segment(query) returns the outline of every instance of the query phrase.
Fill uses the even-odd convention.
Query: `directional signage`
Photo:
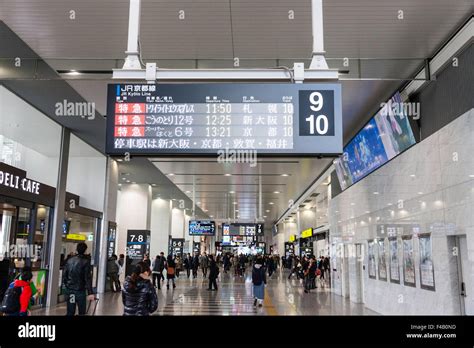
[[[230,155],[236,151],[254,150],[261,154],[303,155],[340,154],[342,149],[341,89],[339,84],[322,84],[157,84],[109,84],[108,89],[107,122],[107,153],[113,155],[122,155],[126,153],[147,155],[160,154],[215,154],[225,150]]]
[[[302,231],[301,234],[301,238],[307,238],[312,236],[313,234],[313,230],[312,228],[308,228],[308,229]]]

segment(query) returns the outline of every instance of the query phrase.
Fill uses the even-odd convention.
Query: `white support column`
[[[49,265],[46,301],[46,307],[50,308],[56,305],[58,301],[58,296],[60,276],[60,259],[62,239],[65,206],[68,165],[69,161],[70,135],[70,130],[62,126],[59,161],[58,174],[55,198],[54,217],[53,222],[50,248],[49,253]]]
[[[138,69],[142,68],[140,61],[139,52],[139,38],[140,24],[141,4],[141,0],[130,0],[129,17],[128,39],[127,50],[125,53],[127,54],[123,67],[124,70]]]
[[[108,256],[107,248],[108,246],[108,225],[110,221],[115,222],[116,218],[117,195],[118,183],[118,163],[109,157],[108,157],[106,161],[105,191],[103,207],[103,216],[101,229],[99,263],[97,293],[101,294],[105,292],[106,273],[106,268]]]
[[[312,0],[312,25],[313,45],[312,60],[310,65],[310,69],[328,69],[327,63],[325,59],[324,43],[323,20],[323,13],[322,0]]]

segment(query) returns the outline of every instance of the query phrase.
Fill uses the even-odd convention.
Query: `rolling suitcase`
[[[94,316],[96,312],[98,301],[99,303],[99,299],[97,298],[96,297],[93,301],[89,301],[86,313],[88,315]],[[90,310],[92,306],[93,308],[92,313],[90,313]],[[91,304],[94,302],[94,305]]]

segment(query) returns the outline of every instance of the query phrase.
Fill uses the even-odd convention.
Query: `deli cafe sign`
[[[5,170],[0,170],[0,186],[4,186],[8,187],[25,192],[33,194],[38,195],[40,194],[39,189],[40,191],[40,183],[25,177],[21,177]]]

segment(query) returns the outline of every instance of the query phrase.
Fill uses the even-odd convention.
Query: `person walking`
[[[6,257],[4,257],[0,262],[0,304],[3,299],[3,297],[9,285],[9,277],[10,263],[10,259]]]
[[[234,269],[234,276],[238,276],[239,274],[239,259],[237,254],[234,254],[232,258],[232,262]]]
[[[175,282],[176,264],[172,257],[172,255],[168,255],[167,261],[166,261],[167,281],[167,290],[169,290],[170,279],[172,281],[173,289],[176,288]]]
[[[78,310],[79,315],[86,315],[86,299],[93,301],[95,298],[92,287],[92,281],[91,262],[89,257],[84,254],[87,249],[86,243],[82,242],[76,246],[77,255],[70,257],[64,265],[62,283],[65,288],[66,299],[67,303],[67,316],[74,316],[76,311],[76,305]]]
[[[126,277],[122,292],[122,300],[124,308],[124,316],[147,316],[154,312],[158,307],[158,298],[153,286],[150,281],[151,271],[149,267],[145,262],[141,261],[135,267],[130,276]]]
[[[150,269],[151,266],[151,261],[149,255],[150,254],[145,254],[143,261]]]
[[[320,271],[321,275],[320,276],[320,280],[323,281],[324,281],[325,277],[324,276],[325,269],[324,264],[324,256],[321,256],[318,264],[317,267]]]
[[[263,260],[260,256],[256,261],[252,269],[252,280],[253,288],[254,302],[254,306],[257,306],[257,302],[260,308],[262,306],[264,299],[266,279],[266,274],[265,269],[263,265]]]
[[[209,260],[207,255],[205,251],[204,253],[199,259],[199,261],[203,276],[205,279],[207,276],[207,275],[209,264]]]
[[[188,253],[187,257],[185,257],[184,262],[184,267],[186,271],[188,279],[190,276],[192,265],[192,258],[190,254]]]
[[[270,278],[275,270],[275,266],[273,257],[270,255],[267,260],[267,264],[268,274]]]
[[[214,259],[213,255],[209,255],[209,285],[208,290],[212,291],[213,290],[218,291],[217,280],[219,273],[219,268],[215,260]]]
[[[193,278],[197,278],[197,273],[199,266],[199,256],[198,252],[196,252],[193,258],[192,264],[192,268]]]
[[[246,258],[243,254],[240,254],[239,259],[239,274],[242,278],[245,274],[245,270]]]
[[[179,278],[179,274],[182,270],[183,266],[183,262],[180,256],[178,255],[175,260],[176,266],[176,277]]]
[[[316,277],[316,272],[318,269],[316,263],[316,261],[314,257],[310,258],[309,263],[306,267],[306,269],[304,275],[304,281],[305,279],[304,286],[304,292],[308,294],[313,287],[313,284]],[[317,288],[317,286],[314,287]]]
[[[120,267],[117,261],[117,256],[114,254],[108,259],[107,264],[107,275],[109,278],[110,284],[110,288],[112,292],[119,292],[121,289],[121,287],[119,279],[119,275]]]
[[[30,301],[37,291],[34,285],[31,281],[32,277],[32,273],[30,267],[25,267],[21,272],[17,279],[16,279],[9,285],[4,297],[1,308],[3,313],[7,316],[27,316],[30,305]]]
[[[164,254],[162,251],[159,256],[158,254],[153,262],[151,267],[152,271],[152,274],[153,286],[159,290],[161,289],[161,281],[163,277],[163,271],[165,267],[165,263]]]

